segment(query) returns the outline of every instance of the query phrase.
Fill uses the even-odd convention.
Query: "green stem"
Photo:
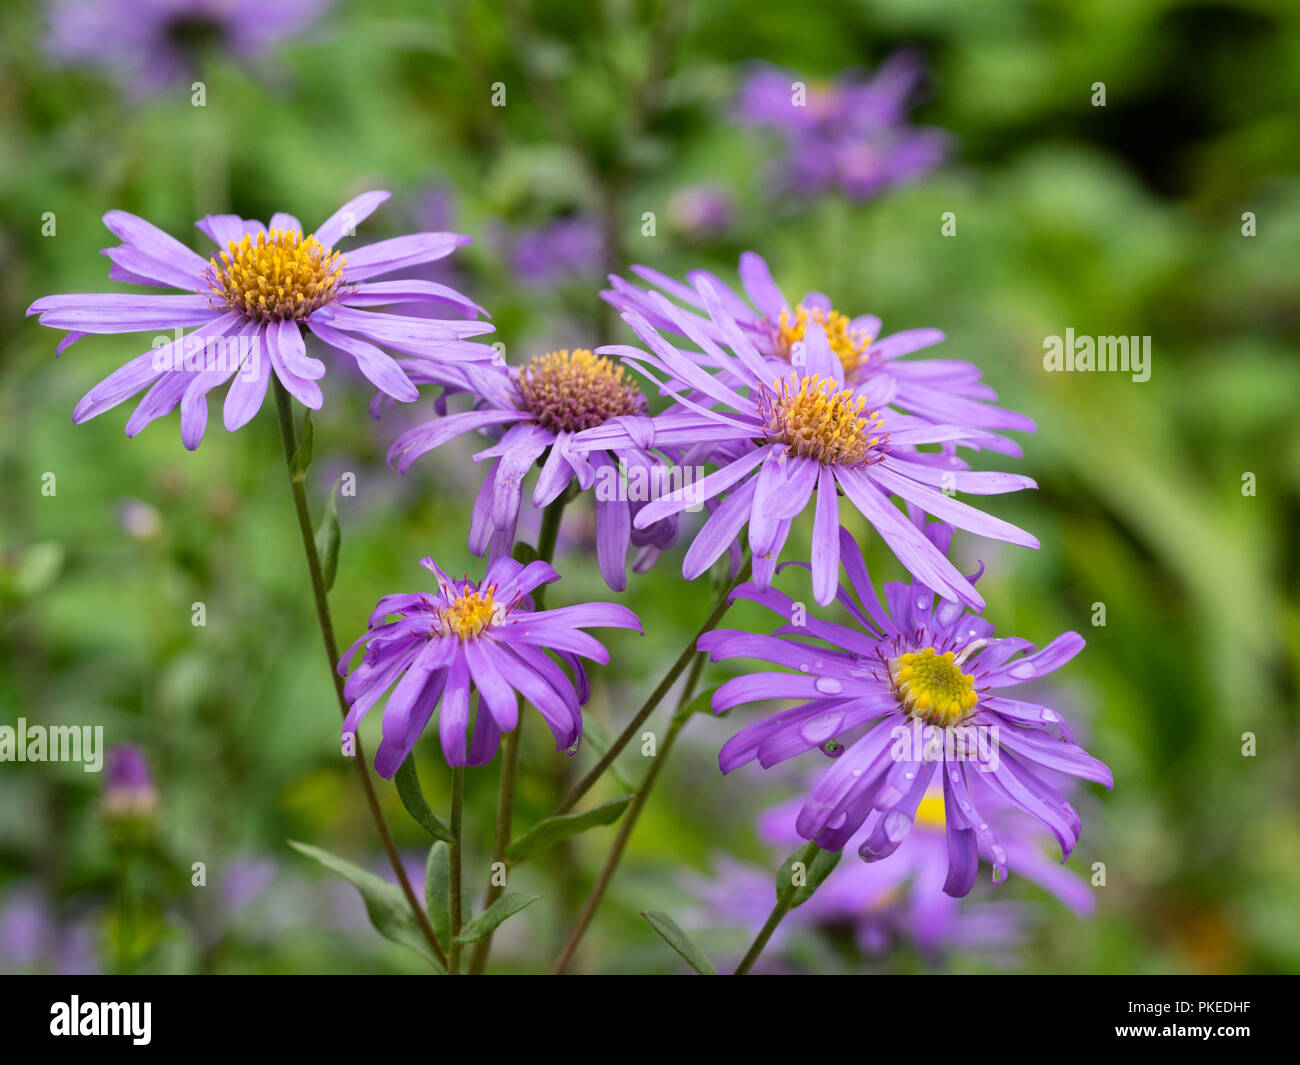
[[[792,881],[783,888],[766,922],[735,971],[733,975],[747,975],[782,920],[792,907],[799,887]],[[805,871],[809,870],[820,849],[815,842],[810,841],[800,854],[797,860],[802,863]]]
[[[524,719],[521,713],[515,729],[505,735],[502,747],[502,760],[492,865],[505,864],[505,853],[512,835],[520,736]],[[538,559],[549,563],[553,560],[564,508],[573,497],[572,491],[567,490],[544,510],[537,548]],[[484,971],[491,948],[492,937],[490,933],[476,943],[471,956],[470,974],[480,974]],[[504,892],[504,884],[499,884],[491,873],[482,909],[492,905]],[[542,610],[546,585],[541,585],[534,592],[535,610]]]
[[[272,376],[281,435],[292,495],[312,584],[317,617],[340,710],[345,719],[348,711],[343,682],[336,669],[339,656],[322,569],[316,547],[304,486],[304,473],[293,470],[293,459],[298,449],[290,397],[278,379]],[[447,960],[424,910],[413,890],[388,828],[375,791],[359,736],[355,736],[353,760],[373,819],[387,857],[415,919],[436,958],[445,967]]]
[[[459,974],[462,945],[456,940],[461,931],[462,913],[462,859],[464,768],[456,765],[451,772],[451,794],[450,827],[454,840],[450,848],[449,918],[450,937],[448,969],[451,974]],[[480,707],[480,712],[486,712],[486,708]]]
[[[748,579],[751,571],[751,560],[747,549],[741,569],[722,591],[713,610],[640,709],[593,768],[571,789],[554,812],[553,817],[569,812],[591,788],[626,746],[637,734],[639,729],[665,696],[695,654],[699,638],[717,626],[729,607],[731,594],[735,588]]]
[[[678,735],[689,719],[680,713],[693,696],[706,656],[698,655],[693,662],[677,704],[678,713],[674,716],[663,743],[621,821],[619,831],[599,876],[583,906],[573,930],[555,965],[553,974],[562,974],[571,963],[574,954],[597,910],[613,877],[643,809]]]

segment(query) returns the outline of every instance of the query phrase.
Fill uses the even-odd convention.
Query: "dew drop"
[[[838,679],[831,677],[819,677],[814,684],[815,689],[819,692],[826,695],[833,695],[840,694],[843,690],[843,685]]]

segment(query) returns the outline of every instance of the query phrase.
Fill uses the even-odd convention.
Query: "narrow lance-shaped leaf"
[[[679,722],[697,713],[706,713],[712,716],[727,716],[723,714],[714,715],[712,709],[712,698],[722,684],[718,684],[699,692],[684,706],[679,709],[674,716],[674,722]]]
[[[618,818],[635,797],[630,793],[588,810],[577,813],[565,814],[545,819],[511,842],[506,851],[507,861],[520,862],[564,840],[591,828],[610,824]]]
[[[314,432],[310,409],[305,414],[302,430],[296,450],[291,461],[291,469],[293,477],[298,480],[302,480],[312,461],[314,440]]]
[[[473,943],[494,932],[497,927],[509,917],[537,901],[541,896],[532,896],[519,893],[506,893],[485,910],[477,915],[466,924],[456,941],[463,943]]]
[[[811,863],[798,871],[797,878],[794,866],[796,862],[801,862],[806,849],[804,845],[789,855],[778,872],[775,885],[778,900],[792,883],[796,888],[791,908],[796,908],[808,900],[814,892],[836,867],[842,855],[842,851],[819,850]]]
[[[435,839],[450,843],[455,841],[450,829],[432,810],[423,796],[414,762],[413,752],[401,765],[393,777],[401,802],[411,817]]]
[[[337,508],[338,481],[336,482],[327,501],[326,507],[315,536],[316,549],[320,561],[325,591],[331,591],[336,578],[341,537]]]
[[[353,884],[360,892],[372,924],[378,932],[386,938],[414,950],[441,970],[441,966],[428,952],[427,943],[412,914],[405,896],[398,887],[360,867],[322,849],[290,840],[290,847],[313,859]]]
[[[450,894],[450,852],[446,842],[438,841],[431,848],[426,862],[425,891],[426,908],[435,934],[441,944],[448,944],[450,936],[449,904]]]
[[[609,751],[612,741],[604,727],[592,717],[585,717],[583,724],[583,742],[594,751],[598,757],[602,757]],[[630,777],[620,765],[620,759],[616,758],[606,770],[619,785],[630,790],[635,790],[635,786]]]
[[[706,955],[700,950],[668,915],[659,911],[646,911],[641,914],[668,945],[682,957],[694,970],[702,975],[717,975],[716,970]]]

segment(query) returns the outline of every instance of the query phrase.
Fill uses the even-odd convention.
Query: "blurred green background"
[[[1107,867],[1095,918],[1081,922],[1020,877],[998,891],[1047,908],[1012,965],[1030,971],[1238,972],[1300,970],[1300,804],[1297,783],[1297,552],[1300,247],[1300,14],[1291,3],[1057,2],[973,4],[952,0],[808,3],[342,2],[252,68],[213,56],[203,70],[207,107],[192,107],[188,84],[131,102],[100,73],[48,65],[40,5],[5,5],[0,62],[0,482],[0,722],[102,723],[109,743],[137,742],[148,752],[161,798],[151,844],[127,847],[105,826],[98,777],[74,765],[0,765],[0,968],[168,971],[421,971],[420,959],[370,932],[359,899],[284,844],[302,839],[382,872],[382,859],[339,736],[270,407],[234,437],[213,420],[201,449],[184,452],[175,415],[125,440],[125,406],[75,428],[70,413],[82,393],[148,344],[148,337],[89,337],[55,360],[56,335],[22,313],[41,294],[109,290],[102,213],[125,208],[200,248],[193,220],[207,212],[296,213],[310,226],[365,188],[395,193],[360,233],[373,239],[419,228],[451,228],[477,239],[452,261],[459,286],[492,312],[512,363],[554,347],[632,339],[598,299],[601,269],[521,278],[519,237],[557,218],[591,220],[616,271],[643,262],[675,275],[703,265],[732,280],[740,250],[760,251],[789,295],[819,288],[850,313],[877,312],[887,329],[938,326],[949,338],[934,354],[977,362],[1006,404],[1039,421],[1022,461],[974,462],[1029,473],[1041,487],[989,507],[1040,537],[1038,553],[957,539],[961,560],[989,565],[981,587],[998,630],[1040,642],[1074,627],[1089,645],[1063,674],[1062,704],[1115,775],[1115,791],[1083,797],[1084,835],[1070,868]],[[815,80],[877,63],[901,43],[918,48],[932,71],[916,120],[954,134],[953,158],[926,179],[865,204],[769,198],[773,140],[729,120],[746,61],[763,59]],[[379,594],[424,588],[423,554],[452,571],[479,571],[464,544],[477,479],[468,441],[393,475],[382,456],[398,430],[431,413],[431,399],[372,422],[365,382],[331,370],[308,487],[317,512],[340,471],[357,473],[357,497],[339,501],[344,543],[332,603],[341,641],[357,636]],[[649,806],[577,964],[583,971],[677,971],[675,959],[637,914],[694,905],[682,878],[722,852],[773,870],[778,858],[755,835],[756,813],[795,794],[797,780],[751,767],[723,780],[715,752],[742,720],[696,717]],[[590,717],[617,731],[707,611],[714,589],[680,581],[678,551],[618,597],[642,616],[647,634],[608,633],[612,665],[595,669]],[[546,896],[499,933],[494,964],[504,970],[549,967],[614,832],[601,828],[513,874],[511,888]],[[1152,377],[1043,373],[1042,338],[1065,332],[1152,336]],[[593,755],[557,756],[535,726],[526,730],[517,823],[532,824]],[[610,597],[593,565],[587,512],[570,509],[551,604]],[[469,887],[477,899],[486,874],[496,796],[496,764],[468,772]],[[728,197],[731,217],[714,232],[691,228],[673,197],[702,183]],[[428,842],[381,781],[389,821],[417,871]],[[448,774],[432,739],[416,749],[429,800],[445,811]],[[924,967],[909,956],[848,963],[828,953],[812,966],[866,971]],[[753,930],[713,928],[700,938],[718,956],[739,952]],[[986,972],[992,961],[960,952],[935,965]],[[899,568],[877,548],[873,572],[897,578]],[[957,236],[940,235],[942,213],[956,212]],[[209,884],[191,887],[191,863],[202,861]],[[1106,83],[1107,106],[1092,107],[1093,83]],[[506,86],[506,107],[490,106],[494,82]],[[206,604],[207,626],[191,625],[193,603]],[[362,730],[373,751],[378,714]]]

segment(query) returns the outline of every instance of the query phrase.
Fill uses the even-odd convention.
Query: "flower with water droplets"
[[[921,801],[936,780],[942,785],[949,862],[943,890],[956,897],[968,893],[983,853],[991,864],[995,883],[1005,879],[1011,858],[979,796],[987,791],[1040,821],[1055,836],[1066,859],[1078,839],[1082,824],[1074,808],[1049,778],[1056,773],[1113,786],[1110,769],[1073,742],[1059,713],[1018,697],[1012,689],[1059,669],[1084,646],[1078,633],[1064,633],[1039,650],[1021,638],[996,637],[990,622],[942,599],[923,582],[885,584],[885,605],[881,606],[856,541],[840,530],[841,557],[851,585],[836,595],[858,627],[801,615],[789,597],[775,590],[741,585],[734,596],[753,600],[789,621],[770,635],[719,629],[700,638],[699,647],[715,658],[756,658],[794,671],[749,673],[723,683],[712,699],[717,713],[751,701],[798,698],[801,704],[745,727],[723,746],[718,761],[724,773],[756,759],[765,769],[836,740],[844,746],[812,788],[796,819],[798,835],[836,852],[857,838],[859,855],[868,862],[890,857],[912,830]],[[946,554],[951,528],[930,522],[925,533]]]
[[[705,478],[664,495],[637,513],[635,524],[641,527],[727,493],[686,552],[682,571],[689,580],[709,569],[747,525],[755,583],[767,588],[795,518],[812,505],[812,564],[814,597],[823,606],[834,598],[839,560],[839,498],[842,493],[865,517],[908,570],[946,597],[980,608],[984,604],[975,588],[890,500],[895,495],[909,506],[986,537],[1037,548],[1037,538],[952,497],[952,490],[993,495],[1036,486],[1028,477],[998,472],[972,472],[956,456],[919,452],[918,445],[987,441],[990,434],[969,427],[937,424],[893,412],[884,405],[893,393],[888,378],[872,378],[857,387],[846,384],[823,323],[808,321],[797,366],[766,358],[738,328],[707,278],[700,278],[696,288],[711,318],[723,330],[730,352],[718,345],[688,316],[656,292],[649,297],[662,315],[700,347],[703,356],[693,357],[674,346],[634,308],[622,315],[650,351],[620,344],[601,348],[600,353],[619,354],[671,394],[676,405],[654,419],[653,444],[659,448],[686,447],[719,467]],[[618,446],[627,433],[619,426],[607,426],[587,434],[587,446]]]
[[[396,400],[413,402],[419,395],[406,370],[433,361],[485,361],[494,356],[492,347],[466,339],[493,331],[490,323],[410,317],[371,310],[379,306],[419,302],[481,310],[464,296],[432,281],[373,279],[445,257],[471,238],[444,232],[414,233],[342,251],[335,246],[390,196],[379,190],[353,198],[310,234],[291,214],[273,214],[269,226],[234,215],[209,215],[196,225],[220,250],[207,260],[143,219],[123,211],[109,211],[103,222],[124,243],[103,252],[112,262],[109,280],[182,289],[184,296],[118,293],[57,295],[37,299],[28,310],[44,325],[69,331],[57,348],[58,353],[87,335],[175,330],[176,340],[138,355],[90,390],[73,411],[79,425],[149,388],[125,426],[132,437],[150,422],[180,407],[182,443],[191,451],[199,445],[208,423],[207,393],[231,381],[223,407],[225,427],[232,432],[248,423],[264,403],[272,373],[289,394],[313,411],[321,408],[325,363],[307,354],[306,331],[337,354],[350,359],[379,390]],[[407,357],[401,364],[383,348]]]
[[[475,456],[476,461],[492,461],[472,511],[468,545],[474,553],[494,558],[510,553],[514,543],[525,475],[542,461],[530,503],[539,509],[550,505],[576,481],[582,490],[595,489],[596,543],[600,571],[613,591],[626,587],[626,558],[630,544],[655,551],[671,544],[676,535],[676,521],[670,517],[646,529],[633,528],[633,519],[648,500],[634,498],[621,482],[631,471],[647,472],[663,465],[649,449],[652,433],[644,399],[635,381],[618,362],[584,349],[565,349],[536,356],[525,366],[425,366],[414,372],[417,383],[444,385],[444,397],[464,393],[474,397],[473,410],[439,416],[400,435],[389,450],[388,462],[404,474],[417,457],[464,433],[479,431],[495,435],[493,444]],[[627,439],[613,447],[586,446],[592,431],[608,425],[615,425]]]
[[[591,694],[579,656],[605,664],[610,654],[584,627],[642,628],[635,614],[621,605],[599,602],[535,611],[531,594],[539,586],[558,580],[558,573],[544,561],[534,561],[525,566],[506,556],[490,564],[482,582],[451,578],[429,557],[420,561],[438,581],[435,592],[387,595],[378,601],[367,630],[338,662],[339,674],[348,676],[344,692],[350,708],[343,727],[344,738],[355,733],[366,713],[392,688],[383,714],[382,739],[375,757],[376,772],[389,779],[404,762],[437,709],[441,745],[448,765],[486,765],[494,756],[502,734],[517,727],[519,694],[536,708],[553,731],[557,751],[572,748],[582,740],[581,706]],[[479,694],[471,738],[470,691]],[[348,671],[355,652],[366,647],[360,664]]]
[[[869,389],[877,403],[935,424],[953,425],[980,431],[985,435],[957,442],[1020,457],[1020,444],[1000,434],[1007,430],[1033,432],[1037,426],[1027,416],[995,405],[996,393],[981,380],[981,370],[968,361],[909,357],[945,340],[940,329],[920,328],[883,336],[881,319],[869,314],[851,316],[833,306],[828,296],[810,291],[795,303],[776,284],[767,263],[755,252],[744,252],[739,261],[740,293],[709,271],[692,271],[686,285],[652,268],[634,265],[631,270],[649,285],[643,289],[615,275],[602,298],[623,311],[634,311],[659,331],[686,337],[677,321],[683,315],[697,331],[714,344],[727,348],[736,332],[777,368],[806,364],[808,331],[812,323],[819,324],[834,357],[823,369],[837,385]],[[676,315],[665,314],[654,293],[675,299]],[[686,350],[707,370],[714,365],[705,353]],[[705,282],[716,298],[706,303],[701,291]]]

